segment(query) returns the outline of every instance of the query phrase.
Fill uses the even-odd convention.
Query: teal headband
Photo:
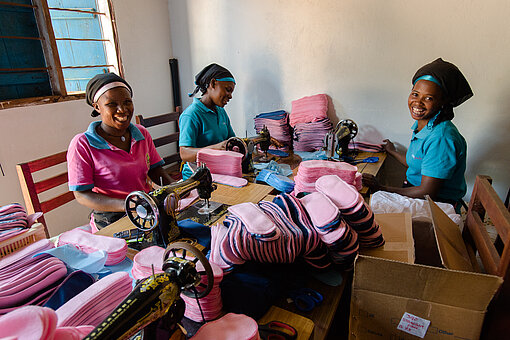
[[[431,75],[424,75],[420,77],[416,79],[416,80],[413,84],[413,85],[416,84],[417,81],[421,80],[425,80],[430,81],[435,83],[443,89],[442,85],[440,83],[436,78]]]
[[[235,85],[236,83],[233,77],[223,77],[225,78],[215,79],[218,81],[226,81],[233,82]]]

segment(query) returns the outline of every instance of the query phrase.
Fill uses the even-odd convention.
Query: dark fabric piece
[[[102,212],[94,211],[93,213],[94,219],[94,221],[98,229],[102,229],[110,224],[115,222],[126,215],[124,212]]]
[[[90,275],[80,270],[70,273],[59,286],[52,294],[43,306],[56,310],[72,298],[80,293],[91,285],[95,282],[94,278]]]
[[[442,108],[441,113],[434,123],[437,124],[442,121],[454,119],[453,108],[461,104],[473,96],[473,93],[467,80],[458,68],[454,64],[444,61],[441,57],[432,62],[421,67],[415,74],[412,79],[413,86],[418,78],[425,75],[430,75],[439,81],[444,92],[447,97],[447,104]]]
[[[206,253],[210,249],[211,239],[211,232],[210,228],[202,224],[196,222],[190,219],[187,219],[176,222],[181,232],[181,237],[188,237],[194,239],[196,239],[199,244],[205,247],[203,252]]]
[[[106,73],[102,74],[99,74],[93,77],[88,83],[86,87],[86,101],[88,105],[93,106],[93,99],[98,90],[107,84],[114,82],[121,82],[127,85],[132,96],[133,92],[130,86],[124,79],[117,75],[113,73]],[[97,111],[93,110],[91,114],[92,118],[100,115]]]
[[[217,64],[213,63],[206,67],[195,76],[195,85],[197,85],[193,92],[188,95],[191,97],[193,96],[200,90],[203,95],[207,90],[207,88],[212,79],[219,79],[229,77],[234,78],[232,74],[225,68]]]

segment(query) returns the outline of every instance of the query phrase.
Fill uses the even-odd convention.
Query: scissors
[[[289,296],[293,301],[297,309],[303,312],[308,312],[310,311],[323,301],[323,296],[318,292],[312,289],[308,288],[299,288],[289,292]]]
[[[296,329],[290,325],[283,322],[277,321],[271,321],[258,327],[259,333],[262,340],[291,340],[296,339],[297,335]]]
[[[363,159],[355,160],[349,162],[350,164],[367,163],[375,163],[379,161],[379,157],[373,156],[372,157],[368,157]]]

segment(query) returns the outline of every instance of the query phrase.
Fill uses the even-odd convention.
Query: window
[[[0,73],[0,107],[20,106],[29,103],[40,103],[79,98],[83,98],[86,85],[89,79],[100,72],[113,72],[122,75],[121,65],[111,4],[110,0],[11,0],[7,2],[0,1]]]

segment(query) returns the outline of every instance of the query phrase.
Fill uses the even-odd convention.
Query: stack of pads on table
[[[351,269],[359,247],[378,247],[384,244],[382,233],[369,207],[354,187],[335,175],[327,175],[319,178],[315,185],[316,192],[299,199],[293,195],[283,194],[276,196],[273,202],[262,201],[257,204],[245,203],[229,207],[230,214],[222,224],[214,225],[211,229],[211,248],[210,261],[216,264],[225,271],[233,269],[234,265],[240,265],[249,260],[264,263],[293,263],[299,256],[312,267],[325,268],[334,263],[343,269]]]
[[[203,148],[197,154],[196,160],[198,164],[205,164],[209,169],[212,175],[214,182],[235,187],[241,187],[247,185],[247,180],[242,177],[242,164],[243,154],[233,151],[220,150]]]
[[[294,194],[316,192],[315,183],[319,178],[325,175],[336,175],[349,184],[353,186],[358,190],[361,190],[362,186],[362,175],[357,171],[357,167],[348,163],[323,160],[308,160],[300,163],[296,176],[294,178],[295,183]]]
[[[290,128],[288,122],[288,115],[284,110],[276,111],[258,114],[254,119],[254,124],[255,130],[258,134],[265,126],[269,131],[271,136],[283,144],[282,150],[289,150],[292,143],[292,137],[290,132]],[[271,145],[270,149],[274,149],[275,147]]]
[[[13,203],[11,204],[0,207],[0,242],[7,240],[17,235],[24,233],[33,223],[40,213],[28,216],[25,210],[19,203]]]

